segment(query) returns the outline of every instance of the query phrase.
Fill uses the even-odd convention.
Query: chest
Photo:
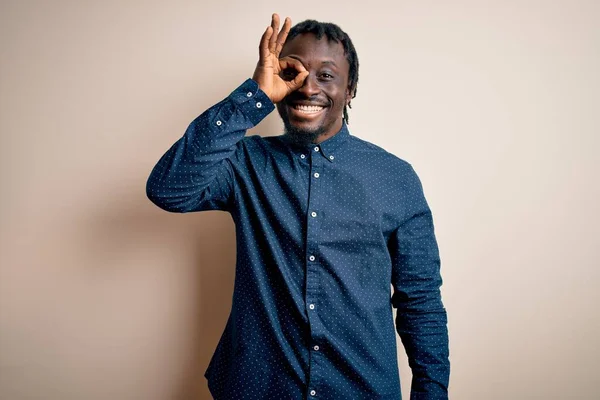
[[[294,224],[294,219],[301,225],[318,224],[321,231],[343,233],[350,236],[371,237],[386,235],[393,227],[388,216],[394,213],[393,204],[395,185],[388,172],[369,159],[350,154],[330,160],[327,156],[319,153],[312,154],[308,153],[294,154],[273,153],[266,156],[250,160],[240,176],[243,195],[249,206],[247,211]]]

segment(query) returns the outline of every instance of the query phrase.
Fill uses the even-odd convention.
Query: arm
[[[146,185],[147,196],[156,205],[168,211],[183,212],[217,209],[225,210],[229,209],[233,187],[233,177],[230,163],[246,130],[254,126],[275,108],[273,103],[279,102],[287,95],[301,86],[308,73],[302,64],[297,60],[285,58],[278,58],[291,26],[291,20],[287,17],[281,31],[279,31],[279,15],[273,14],[271,23],[262,36],[259,47],[259,59],[252,80],[248,80],[225,99],[202,114],[191,123],[185,133],[162,157],[152,171]],[[281,68],[295,68],[299,73],[291,80],[283,80],[280,76]]]
[[[190,124],[185,133],[161,158],[153,169],[147,181],[146,189],[148,198],[159,207],[171,212],[185,212],[209,209],[226,209],[232,193],[232,180],[229,162],[236,150],[237,143],[244,137],[246,130],[254,126],[274,109],[274,105],[253,80],[248,79],[228,97],[203,113]]]
[[[406,190],[407,196],[405,200],[408,210],[405,218],[390,238],[389,247],[393,263],[392,282],[394,289],[392,304],[397,309],[396,328],[405,348],[413,375],[410,400],[447,399],[450,367],[449,360],[447,317],[441,298],[440,289],[442,282],[440,271],[440,261],[431,212],[424,197],[421,182],[411,167],[407,177]]]

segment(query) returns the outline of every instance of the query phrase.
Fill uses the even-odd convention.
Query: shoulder
[[[252,161],[250,160],[258,161],[267,159],[273,157],[276,153],[280,153],[284,150],[281,142],[277,136],[273,136],[263,137],[259,135],[251,135],[243,137],[236,145],[236,149],[233,158],[236,162],[247,163]]]

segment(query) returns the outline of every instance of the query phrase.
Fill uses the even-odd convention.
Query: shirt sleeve
[[[254,80],[248,79],[225,99],[207,110],[191,122],[184,134],[160,159],[153,169],[147,181],[146,190],[148,198],[159,207],[170,212],[186,212],[206,210],[229,210],[232,203],[234,179],[231,163],[247,130],[256,125],[274,109],[274,105]]]
[[[392,305],[397,309],[396,328],[405,348],[413,375],[410,400],[447,399],[450,369],[446,310],[442,303],[440,288],[442,281],[440,273],[440,261],[437,243],[435,236],[432,215],[424,196],[421,182],[411,166],[406,178],[405,203],[407,210],[403,220],[390,239],[389,248],[393,264],[392,275],[393,292]]]

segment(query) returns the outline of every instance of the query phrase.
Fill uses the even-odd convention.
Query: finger
[[[291,28],[291,19],[288,17],[286,17],[282,28],[281,32],[279,32],[276,42],[275,55],[278,57],[282,49]]]
[[[259,50],[260,60],[262,61],[268,58],[270,54],[269,45],[270,38],[273,36],[273,31],[271,26],[267,27],[261,38],[259,46]]]
[[[269,44],[269,48],[270,52],[274,53],[276,48],[276,41],[279,30],[280,18],[278,14],[274,13],[272,16],[271,29],[272,27],[273,33],[271,37],[270,36]]]
[[[303,64],[299,60],[289,57],[285,57],[279,60],[280,70],[284,70],[292,68],[299,72],[290,80],[286,80],[286,85],[290,91],[294,91],[302,86],[309,73]]]
[[[284,57],[280,59],[279,60],[279,65],[281,70],[286,70],[284,69],[292,68],[299,72],[299,73],[307,71],[304,65],[298,60],[294,58],[288,57]]]
[[[293,91],[303,86],[303,84],[306,79],[309,75],[308,71],[305,70],[298,73],[295,78],[290,81],[286,81],[287,85],[291,91]]]

